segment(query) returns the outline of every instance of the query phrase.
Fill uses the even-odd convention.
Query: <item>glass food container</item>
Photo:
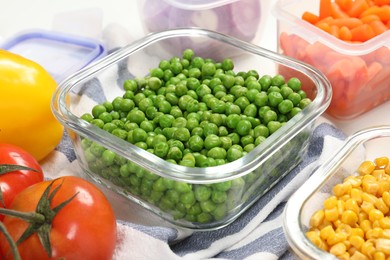
[[[323,201],[332,194],[332,189],[337,183],[342,183],[347,176],[353,175],[357,175],[356,171],[361,163],[366,160],[374,161],[374,159],[385,156],[390,157],[390,126],[379,126],[359,131],[346,139],[342,148],[334,153],[325,163],[318,167],[307,181],[295,192],[286,205],[283,215],[283,226],[287,240],[294,253],[301,259],[337,259],[335,256],[318,248],[306,237],[306,233],[309,229],[309,221],[314,212],[323,207]]]
[[[328,107],[331,97],[331,89],[328,81],[319,71],[308,65],[240,40],[208,30],[188,28],[183,28],[151,34],[111,54],[90,66],[72,75],[61,83],[53,97],[52,109],[56,117],[66,128],[71,138],[80,166],[89,178],[132,201],[177,226],[195,230],[208,230],[223,227],[232,222],[300,162],[306,152],[315,121]],[[178,165],[166,161],[81,119],[81,115],[90,111],[96,103],[91,101],[91,92],[98,96],[95,100],[102,102],[110,99],[113,92],[118,91],[123,94],[123,84],[126,79],[141,77],[149,74],[151,68],[157,67],[161,60],[181,55],[183,51],[174,44],[178,42],[187,42],[186,48],[194,49],[197,56],[206,57],[217,60],[221,57],[233,59],[235,71],[247,71],[255,68],[261,74],[275,75],[280,68],[288,68],[297,72],[296,76],[306,82],[312,82],[306,92],[313,102],[242,158],[223,165],[201,168]],[[115,163],[104,170],[96,166],[103,163],[98,160],[91,161],[85,147],[85,143],[97,145],[116,154]],[[216,191],[226,199],[211,203],[213,207],[201,210],[199,206],[203,199],[185,203],[176,197],[186,196],[181,193],[199,193],[200,191],[211,192]],[[130,176],[123,176],[113,169],[117,169],[125,165],[130,168]],[[162,182],[170,184],[155,194],[152,187]],[[207,56],[198,48],[200,43],[213,47],[206,51]],[[145,182],[151,185],[139,189],[139,182]],[[102,82],[98,87],[93,87],[96,81]]]
[[[331,103],[326,113],[337,119],[346,120],[352,119],[382,104],[390,99],[390,62],[390,34],[389,30],[367,41],[360,43],[353,43],[341,40],[300,18],[306,10],[315,14],[319,13],[320,0],[309,1],[293,0],[278,0],[273,8],[273,13],[277,20],[278,52],[307,63],[319,69],[331,82],[333,94]]]

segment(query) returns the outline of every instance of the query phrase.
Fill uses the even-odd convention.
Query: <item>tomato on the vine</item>
[[[22,219],[7,215],[2,222],[15,242],[16,241],[21,259],[65,259],[69,260],[76,259],[112,259],[116,243],[116,220],[114,212],[109,202],[103,193],[96,186],[84,179],[73,176],[64,176],[57,179],[40,182],[25,189],[16,196],[10,208],[17,212],[35,212],[36,216],[32,222],[28,222]],[[10,245],[2,233],[0,239],[0,249],[3,256],[11,258]],[[41,242],[42,237],[49,242],[49,248]],[[34,230],[30,235],[25,234],[27,228]],[[48,199],[43,204],[41,197]]]
[[[2,203],[0,203],[0,207],[8,208],[16,195],[23,190],[28,187],[38,182],[42,182],[44,178],[42,169],[40,165],[36,159],[29,153],[22,148],[11,144],[0,143],[0,165],[13,165],[24,166],[35,170],[14,170],[1,174],[0,175],[0,187],[2,198]],[[0,214],[0,221],[5,217]]]

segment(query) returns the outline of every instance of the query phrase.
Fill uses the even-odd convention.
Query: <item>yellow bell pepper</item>
[[[35,157],[39,161],[46,157],[59,143],[62,137],[64,131],[63,127],[55,118],[51,110],[51,100],[57,84],[53,77],[41,66],[35,62],[18,55],[5,50],[0,50],[0,142],[17,145],[23,148]]]

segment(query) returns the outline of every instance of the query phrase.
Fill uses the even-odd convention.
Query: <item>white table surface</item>
[[[2,7],[0,11],[0,41],[13,36],[20,31],[31,29],[59,29],[71,31],[75,30],[84,35],[96,38],[101,37],[102,30],[111,24],[118,24],[125,28],[130,34],[133,39],[137,39],[145,35],[144,34],[137,6],[137,0],[114,0],[110,1],[104,0],[36,0],[32,1],[24,0],[18,0],[10,1],[0,0]],[[378,125],[390,125],[390,101],[354,119],[346,121],[341,121],[329,118],[338,127],[348,135],[349,135],[361,129]],[[259,45],[268,49],[276,50],[276,21],[270,12],[264,12],[266,18],[263,18],[264,26],[264,33],[267,37],[260,42]],[[263,0],[262,7],[270,9],[265,5],[271,5],[274,0]],[[64,17],[72,16],[71,23],[63,24]]]

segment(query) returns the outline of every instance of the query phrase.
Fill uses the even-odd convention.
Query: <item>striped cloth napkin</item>
[[[288,259],[293,258],[293,254],[290,250],[282,229],[282,214],[285,204],[294,191],[304,183],[312,173],[316,167],[333,154],[336,149],[342,146],[345,135],[325,118],[320,117],[317,121],[309,146],[307,155],[303,159],[301,163],[236,220],[228,226],[214,231],[194,232],[178,228],[159,219],[136,205],[130,205],[121,197],[107,190],[103,190],[112,204],[117,215],[118,243],[113,259],[232,259]],[[78,164],[69,136],[65,132],[61,142],[53,153],[42,162],[42,166],[48,178],[54,178],[65,175],[76,175],[85,177]],[[106,35],[111,41],[108,45],[112,51],[121,44],[125,43],[123,31],[115,29],[106,31]],[[106,94],[107,101],[118,95],[122,90],[118,89]],[[95,89],[105,82],[106,78],[99,78],[91,83],[99,86],[90,86]],[[92,102],[98,103],[102,101],[94,98],[94,93],[87,90],[87,97]],[[126,64],[120,64],[117,69],[118,75],[125,70]],[[112,41],[117,36],[116,43]]]

